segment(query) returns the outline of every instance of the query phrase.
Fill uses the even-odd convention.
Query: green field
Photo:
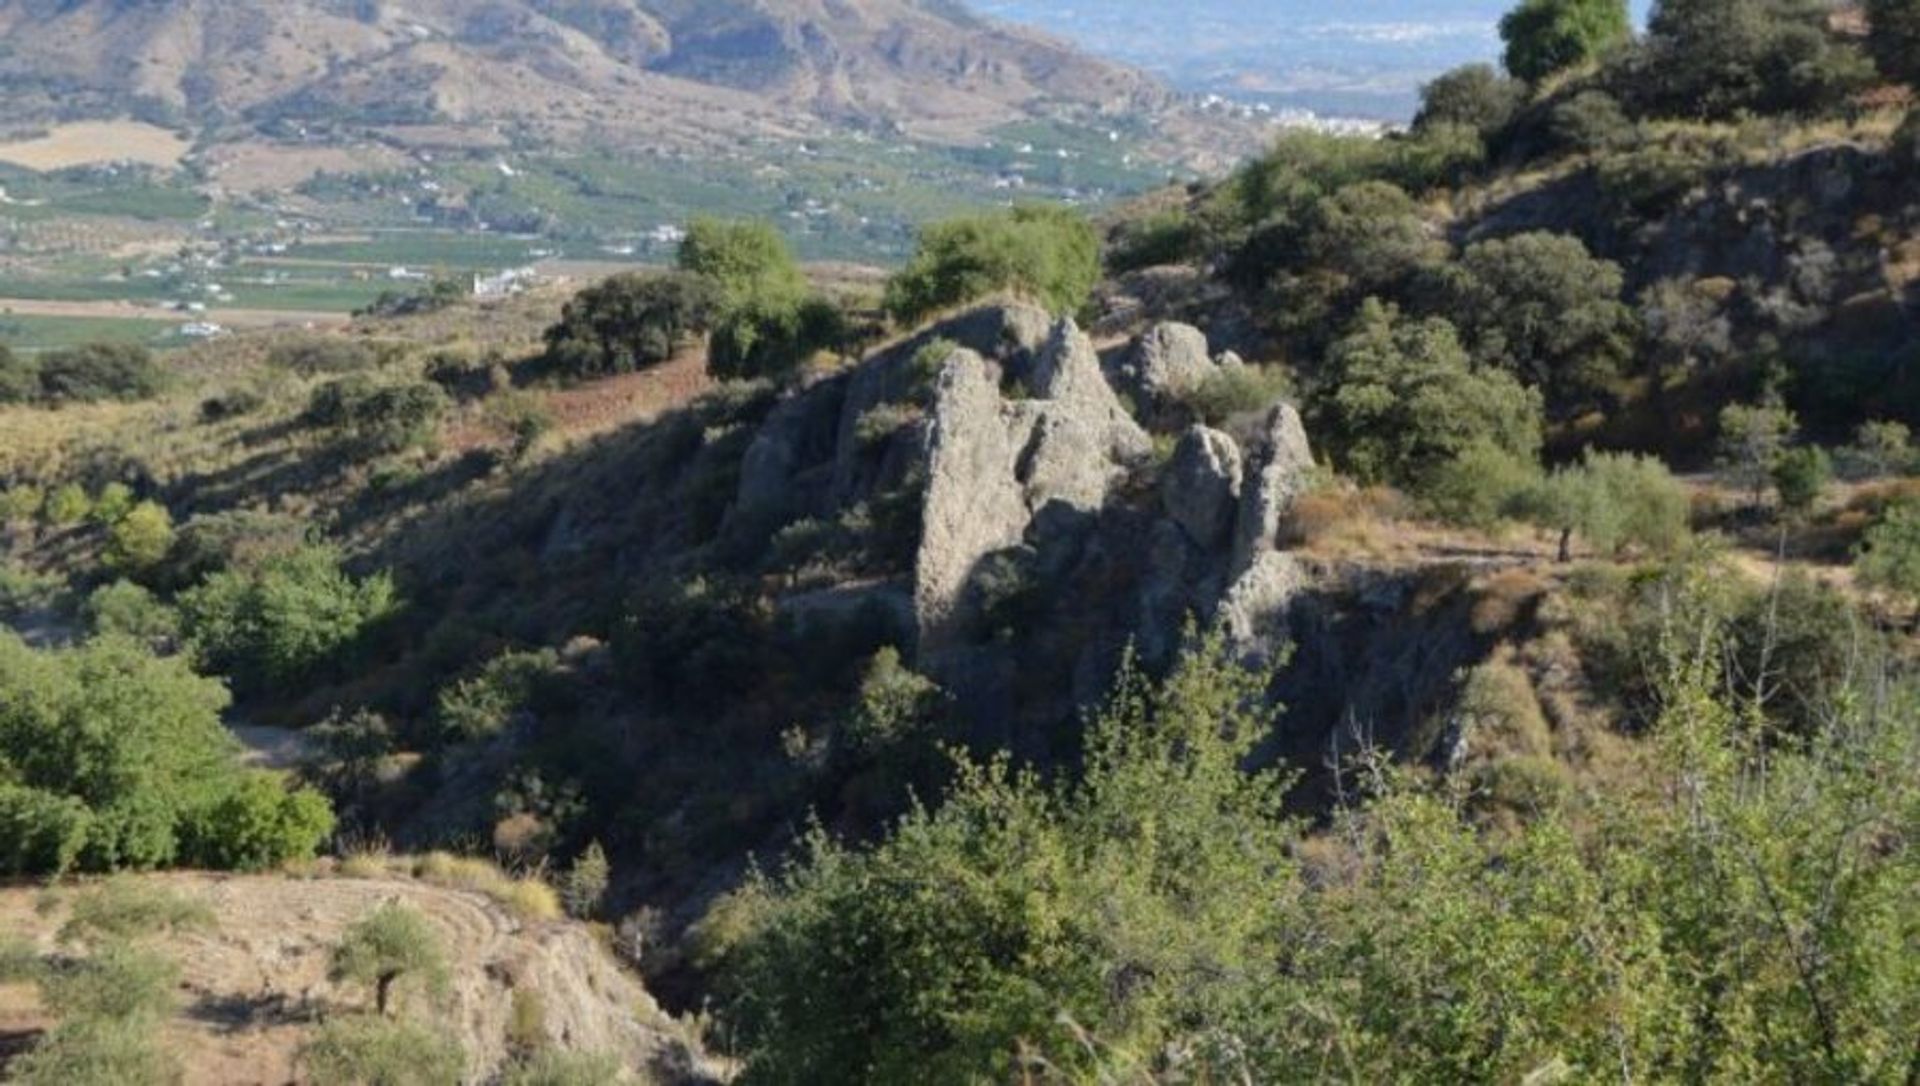
[[[15,351],[30,353],[100,342],[131,343],[159,347],[180,343],[173,322],[133,318],[92,318],[8,314],[0,314],[0,343]]]

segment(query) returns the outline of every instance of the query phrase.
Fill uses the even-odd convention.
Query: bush
[[[12,877],[34,875],[61,877],[76,865],[87,843],[92,814],[84,802],[72,796],[0,783],[0,874]]]
[[[171,1009],[180,972],[178,966],[164,957],[121,943],[108,943],[88,957],[70,962],[47,973],[41,982],[43,1001],[51,1012],[64,1019],[107,1020],[122,1022],[153,1022]]]
[[[568,914],[579,920],[592,920],[597,918],[605,902],[611,879],[611,867],[604,851],[598,842],[591,842],[575,860],[567,872],[561,890],[561,896]]]
[[[1920,463],[1920,453],[1913,445],[1909,428],[1902,423],[1891,421],[1868,421],[1858,427],[1853,442],[1843,454],[1850,475],[1869,479],[1908,474]]]
[[[1871,66],[1859,49],[1828,30],[1829,7],[1804,0],[1664,0],[1654,8],[1642,52],[1623,65],[1614,77],[1646,114],[1726,121],[1743,114],[1817,114],[1839,105],[1871,80]]]
[[[1883,589],[1898,597],[1920,602],[1920,501],[1905,501],[1890,508],[1881,521],[1868,531],[1863,541],[1856,564],[1857,573],[1862,583],[1870,587]]]
[[[1731,404],[1720,412],[1717,464],[1723,477],[1728,483],[1749,493],[1754,504],[1759,504],[1773,478],[1775,467],[1798,431],[1798,422],[1792,412],[1776,403]]]
[[[697,275],[682,273],[667,275],[619,274],[581,292],[565,306],[561,319],[544,333],[549,364],[558,372],[578,380],[632,372],[669,360],[711,324],[717,299],[714,284]]]
[[[503,1086],[611,1086],[628,1080],[625,1070],[614,1057],[599,1054],[546,1051],[509,1069],[503,1078]]]
[[[108,947],[142,939],[183,932],[207,932],[215,926],[215,914],[205,902],[179,894],[156,884],[129,877],[115,877],[72,899],[68,916],[59,933],[60,943]]]
[[[229,570],[249,571],[258,569],[267,559],[300,550],[307,536],[307,524],[287,515],[243,510],[195,516],[180,527],[163,565],[149,576],[153,582],[174,589],[190,588],[214,574]]]
[[[1416,132],[1440,125],[1462,125],[1485,138],[1496,135],[1509,124],[1526,100],[1527,92],[1523,85],[1504,77],[1489,64],[1470,64],[1445,73],[1421,88],[1422,106],[1412,126]]]
[[[1098,237],[1083,215],[1068,209],[1036,206],[1015,208],[1007,212],[953,220],[923,228],[916,253],[907,266],[889,281],[884,305],[898,323],[912,326],[934,313],[1005,292],[1031,298],[1057,314],[1075,314],[1085,305],[1101,275]]]
[[[178,1086],[181,1071],[151,1035],[149,1028],[136,1023],[86,1020],[58,1025],[10,1066],[10,1082],[23,1086]]]
[[[127,637],[151,645],[160,645],[171,641],[179,633],[179,618],[176,612],[143,586],[123,580],[97,588],[88,598],[83,608],[88,626],[95,636],[114,636]]]
[[[39,365],[32,356],[17,354],[0,343],[0,405],[33,403],[39,399],[41,394]]]
[[[470,742],[492,738],[504,732],[517,714],[531,707],[544,686],[551,684],[560,670],[558,655],[550,649],[533,652],[508,652],[488,662],[475,677],[458,682],[440,692],[435,713],[439,728],[449,742]]]
[[[1620,0],[1524,0],[1501,20],[1500,33],[1506,44],[1503,64],[1518,79],[1536,83],[1552,75],[1601,57],[1606,51],[1629,40],[1632,30],[1626,4]]]
[[[1581,154],[1604,155],[1621,151],[1632,145],[1637,137],[1636,128],[1617,99],[1604,91],[1589,88],[1554,106],[1549,114],[1548,131],[1555,144],[1564,151]]]
[[[311,1086],[460,1086],[464,1076],[466,1060],[457,1043],[442,1031],[371,1015],[349,1015],[330,1019],[300,1048],[299,1061]]]
[[[1775,461],[1771,474],[1782,508],[1794,514],[1805,514],[1811,510],[1827,490],[1833,475],[1831,459],[1824,449],[1814,446],[1799,446],[1783,452]]]
[[[209,577],[204,584],[181,595],[179,601],[187,641],[201,661],[233,679],[240,690],[255,691],[300,684],[342,662],[361,641],[399,609],[391,580],[385,573],[358,580],[341,569],[339,553],[327,547],[309,546],[266,557],[256,568],[228,570]]]
[[[47,495],[42,516],[49,525],[57,527],[70,527],[83,523],[92,513],[92,502],[84,488],[76,483],[67,483]]]
[[[94,344],[43,354],[38,361],[39,400],[52,405],[73,402],[87,403],[111,400],[130,402],[155,397],[165,386],[164,373],[146,348],[134,345],[112,344]]]
[[[1181,263],[1200,255],[1204,239],[1202,229],[1186,211],[1177,209],[1157,213],[1142,219],[1129,221],[1117,228],[1110,239],[1106,262],[1109,272],[1119,274],[1146,268]]]
[[[184,832],[190,850],[203,863],[219,869],[245,871],[268,871],[297,860],[310,859],[332,834],[336,820],[328,802],[320,793],[307,789],[290,789],[276,774],[251,771],[239,777],[220,799],[197,815]]]
[[[1211,426],[1220,427],[1237,416],[1266,410],[1293,393],[1292,377],[1283,366],[1242,365],[1218,367],[1211,370],[1203,381],[1182,393],[1181,400],[1196,416]]]
[[[449,983],[446,957],[436,930],[416,911],[401,904],[384,904],[350,927],[332,953],[328,976],[336,983],[352,983],[368,988],[374,999],[375,1010],[382,1018],[389,1013],[399,984],[417,985],[431,996],[437,997],[445,992]]]
[[[104,486],[94,500],[90,515],[95,523],[102,527],[110,528],[127,516],[135,506],[136,499],[131,488],[120,482],[111,482]]]
[[[1423,482],[1418,496],[1433,514],[1446,522],[1485,531],[1514,514],[1516,502],[1539,484],[1540,471],[1536,462],[1484,441],[1468,447],[1461,454],[1431,471]]]
[[[848,331],[843,313],[829,300],[815,297],[792,301],[757,299],[729,308],[716,319],[709,342],[709,372],[722,380],[785,379],[820,352],[840,347]]]
[[[269,351],[267,363],[305,377],[361,373],[376,368],[381,362],[380,356],[371,346],[355,340],[329,337],[325,338],[308,338],[277,345]]]
[[[324,384],[312,392],[304,418],[310,425],[335,432],[374,454],[393,453],[428,442],[449,406],[449,396],[437,385],[426,381],[382,386],[364,377],[349,377]]]
[[[1920,82],[1920,6],[1910,0],[1866,0],[1865,6],[1869,21],[1868,48],[1879,69],[1887,78],[1912,85]]]
[[[165,507],[155,502],[145,501],[135,506],[109,528],[103,557],[109,568],[122,573],[139,574],[154,568],[169,554],[174,541],[173,519]]]

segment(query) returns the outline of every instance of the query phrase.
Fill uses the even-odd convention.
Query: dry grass
[[[434,885],[479,893],[492,899],[522,920],[536,922],[559,920],[563,912],[557,892],[537,876],[514,877],[490,861],[443,852],[434,852],[422,857],[412,865],[412,874],[420,880]]]
[[[109,122],[83,122],[58,126],[39,137],[0,145],[0,161],[42,172],[84,165],[131,161],[167,169],[176,167],[191,147],[190,142],[175,132],[140,122],[113,121]]]

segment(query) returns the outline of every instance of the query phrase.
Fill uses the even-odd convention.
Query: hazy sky
[[[1500,48],[1495,25],[1514,0],[1194,0],[975,0],[975,7],[990,15],[1030,23],[1073,39],[1098,52],[1147,67],[1186,89],[1226,93],[1330,113],[1405,119],[1414,109],[1419,85],[1444,69],[1469,61],[1496,59]],[[1636,16],[1643,19],[1652,0],[1631,0]]]

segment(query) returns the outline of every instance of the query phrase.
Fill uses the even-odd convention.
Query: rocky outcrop
[[[1102,376],[1091,342],[1070,321],[1062,321],[1034,366],[1035,400],[1009,400],[1000,392],[1000,372],[977,353],[961,349],[947,362],[940,379],[932,415],[915,597],[921,661],[935,661],[964,639],[967,625],[966,587],[983,561],[993,553],[1029,543],[1044,550],[1049,524],[1061,522],[1063,510],[1096,515],[1106,503],[1115,483],[1152,447],[1147,434],[1129,418]]]
[[[1142,410],[1158,415],[1175,406],[1180,398],[1206,381],[1216,370],[1206,336],[1191,325],[1168,322],[1153,326],[1133,344],[1118,366],[1116,377],[1121,388]]]
[[[1310,445],[1298,409],[1283,403],[1272,408],[1262,429],[1261,442],[1243,494],[1231,566],[1236,577],[1248,571],[1261,556],[1276,547],[1278,533],[1295,500],[1309,487],[1314,466]]]
[[[1240,501],[1243,477],[1240,448],[1228,434],[1196,425],[1183,436],[1165,470],[1161,483],[1162,502],[1167,512],[1192,544],[1205,550],[1219,546],[1234,523]]]

